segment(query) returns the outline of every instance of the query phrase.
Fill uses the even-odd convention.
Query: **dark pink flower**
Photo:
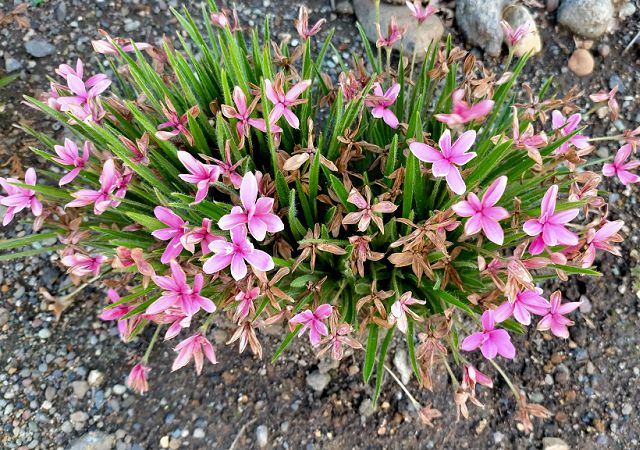
[[[388,22],[387,31],[387,35],[383,37],[379,23],[376,24],[378,36],[378,40],[376,42],[376,47],[380,48],[382,47],[386,47],[390,48],[393,44],[401,39],[403,34],[406,32],[408,26],[398,27],[396,20],[396,18],[392,16]]]
[[[544,331],[549,330],[556,336],[565,339],[569,337],[569,332],[567,327],[572,325],[575,323],[564,316],[578,308],[582,302],[573,302],[561,304],[562,299],[562,295],[560,291],[556,291],[550,297],[551,303],[550,310],[540,321],[537,326],[537,330]]]
[[[222,236],[215,235],[211,233],[211,227],[212,223],[211,219],[203,218],[201,227],[196,227],[182,237],[182,243],[184,248],[193,248],[196,244],[200,244],[202,253],[203,256],[211,252],[209,248],[210,243],[217,240],[224,240]]]
[[[192,155],[185,151],[178,151],[177,154],[178,158],[190,173],[188,174],[180,174],[179,177],[183,180],[189,183],[196,184],[198,189],[193,203],[196,204],[202,201],[208,193],[209,187],[218,181],[220,174],[220,168],[217,166],[208,164],[204,164],[194,158]]]
[[[297,105],[305,102],[305,100],[297,98],[311,85],[311,80],[303,80],[291,87],[286,94],[283,89],[283,77],[278,77],[274,83],[267,79],[264,81],[265,85],[265,95],[273,104],[273,108],[270,113],[268,118],[270,123],[276,123],[283,115],[290,126],[296,129],[299,129],[299,120],[291,108]]]
[[[397,324],[398,329],[402,332],[406,334],[408,327],[408,323],[407,314],[417,321],[422,320],[414,312],[410,310],[409,306],[416,304],[421,305],[427,304],[425,300],[414,299],[411,292],[406,292],[392,304],[390,313],[388,319],[390,325]]]
[[[482,316],[482,321],[483,331],[474,333],[464,339],[460,347],[463,351],[472,351],[480,347],[484,358],[491,359],[495,358],[498,354],[507,359],[514,359],[516,352],[509,335],[507,331],[503,329],[495,329],[494,310],[486,310]]]
[[[187,128],[188,118],[190,116],[194,118],[198,116],[200,112],[198,105],[192,107],[181,116],[179,116],[169,97],[165,97],[165,103],[162,107],[162,111],[168,121],[162,123],[157,126],[157,130],[164,130],[168,128],[172,128],[172,131],[158,131],[154,134],[158,139],[167,141],[181,134],[182,134],[191,146],[195,145],[193,136]]]
[[[464,367],[463,381],[462,383],[463,387],[469,387],[473,393],[475,389],[475,385],[480,384],[485,386],[491,388],[493,387],[493,383],[490,377],[481,372],[473,366],[466,364]]]
[[[194,360],[197,374],[199,375],[202,370],[205,356],[213,365],[217,363],[215,352],[213,346],[207,338],[202,333],[198,333],[180,342],[173,350],[179,352],[172,366],[172,372],[181,368],[188,364],[192,358]]]
[[[34,190],[13,185],[12,183],[19,183],[19,180],[12,178],[7,179],[0,177],[0,185],[6,192],[8,196],[0,196],[0,204],[7,207],[2,223],[4,227],[12,220],[15,214],[26,208],[30,208],[34,216],[39,217],[42,213],[42,204],[37,198]],[[37,181],[37,176],[34,168],[28,168],[25,174],[24,184],[35,186]]]
[[[606,221],[597,232],[592,228],[588,228],[586,241],[587,247],[582,263],[582,267],[585,268],[592,266],[596,255],[596,249],[606,251],[615,255],[620,256],[619,250],[612,245],[611,242],[619,242],[623,239],[617,234],[624,224],[623,220],[618,220],[614,221]]]
[[[550,305],[548,301],[540,295],[542,291],[541,289],[531,290],[526,289],[522,291],[518,290],[513,301],[514,302],[506,301],[495,310],[494,317],[497,322],[501,322],[506,320],[512,316],[520,323],[526,326],[530,325],[531,321],[531,314],[542,316],[546,314],[550,309]]]
[[[169,227],[152,231],[152,236],[158,239],[169,242],[161,258],[161,262],[165,264],[179,256],[184,248],[191,252],[195,251],[192,245],[182,239],[188,231],[187,229],[188,223],[174,213],[169,208],[158,206],[154,210],[155,217]]]
[[[141,363],[137,363],[132,369],[128,377],[127,382],[128,387],[133,390],[139,393],[139,394],[143,394],[148,391],[148,385],[146,375],[151,369],[147,366]]]
[[[290,319],[288,323],[295,324],[301,324],[303,325],[298,334],[298,337],[302,336],[308,328],[310,343],[314,346],[320,345],[321,337],[328,335],[328,329],[324,321],[326,319],[332,315],[333,307],[328,304],[322,304],[317,307],[315,311],[307,310],[297,314]]]
[[[60,179],[59,184],[61,186],[70,182],[80,173],[80,170],[84,168],[89,158],[91,145],[90,141],[84,141],[82,156],[80,156],[77,145],[69,139],[65,138],[64,145],[65,146],[55,145],[54,149],[58,157],[52,159],[60,164],[73,167],[73,169],[63,177]]]
[[[82,189],[70,195],[76,199],[64,205],[67,207],[82,207],[90,204],[94,204],[94,214],[99,215],[105,212],[109,206],[114,206],[114,201],[116,205],[120,202],[115,199],[115,191],[122,188],[122,180],[120,175],[116,169],[113,159],[109,159],[104,164],[102,172],[99,179],[100,185],[100,190]]]
[[[483,100],[474,105],[470,105],[463,100],[465,93],[464,89],[457,89],[452,95],[452,109],[450,114],[435,114],[434,117],[439,121],[445,123],[450,127],[475,121],[479,121],[485,118],[489,113],[493,107],[494,103],[492,100]]]
[[[399,123],[397,117],[390,107],[395,103],[400,91],[400,85],[397,83],[394,84],[384,93],[380,84],[377,82],[373,84],[374,94],[367,96],[365,104],[371,108],[371,113],[374,118],[382,118],[386,124],[393,128],[397,128]]]
[[[225,160],[220,160],[213,158],[212,159],[217,165],[219,170],[220,176],[225,180],[230,181],[233,186],[237,189],[239,189],[242,182],[242,177],[236,171],[237,167],[239,167],[242,162],[242,160],[233,163],[231,159],[231,153],[229,141],[227,141],[225,145]]]
[[[237,85],[233,92],[233,97],[235,108],[227,105],[222,105],[221,110],[223,115],[228,118],[237,120],[236,127],[239,137],[249,137],[251,126],[265,133],[267,132],[266,124],[264,119],[252,118],[250,117],[260,97],[255,98],[248,106],[246,97],[242,89]],[[270,127],[272,133],[282,133],[282,128],[271,122]]]
[[[182,268],[175,260],[171,260],[170,263],[171,276],[154,276],[152,279],[156,285],[164,290],[161,296],[147,308],[146,314],[157,314],[171,307],[179,306],[186,316],[192,316],[198,312],[201,308],[210,313],[216,311],[216,306],[211,300],[200,295],[204,280],[203,275],[199,273],[195,275],[192,288],[187,282],[186,274]]]
[[[626,186],[640,181],[640,176],[632,173],[630,171],[640,166],[640,160],[634,160],[626,162],[632,153],[633,147],[629,144],[624,144],[617,152],[613,163],[605,163],[602,170],[603,176],[612,177],[617,175],[621,182]]]
[[[123,304],[116,305],[117,306],[103,310],[99,317],[101,319],[107,321],[117,320],[117,326],[120,337],[124,342],[126,340],[128,327],[126,319],[122,320],[120,319],[134,308]],[[111,302],[111,303],[115,303],[119,301],[120,297],[115,289],[109,289],[107,295]]]
[[[577,113],[572,115],[567,119],[560,111],[556,110],[552,112],[552,124],[553,130],[559,130],[562,136],[567,136],[577,129],[581,119],[581,114]],[[563,154],[567,152],[571,143],[578,149],[585,149],[589,147],[588,137],[580,134],[576,134],[554,151],[555,154]]]

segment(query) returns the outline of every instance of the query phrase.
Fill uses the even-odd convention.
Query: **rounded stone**
[[[574,73],[579,76],[586,76],[591,74],[594,70],[595,62],[593,57],[589,51],[584,49],[576,49],[569,59],[568,64],[569,69]]]

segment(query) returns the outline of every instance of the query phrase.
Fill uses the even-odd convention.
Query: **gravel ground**
[[[518,338],[520,351],[515,361],[503,367],[525,387],[531,402],[540,402],[555,413],[553,419],[535,422],[536,428],[530,435],[518,430],[512,415],[516,406],[505,384],[499,381],[493,390],[480,393],[485,410],[473,409],[471,420],[456,422],[451,386],[444,376],[436,377],[434,392],[421,392],[416,396],[425,405],[432,404],[444,413],[431,429],[419,424],[403,392],[392,382],[386,380],[378,410],[368,402],[373,390],[363,384],[360,371],[361,355],[347,356],[340,364],[317,360],[306,347],[286,354],[274,365],[243,355],[238,357],[235,349],[223,346],[228,331],[222,327],[215,332],[219,365],[207,365],[199,378],[190,367],[169,375],[173,352],[163,345],[151,360],[150,392],[142,398],[125,389],[125,375],[150,336],[144,335],[127,346],[119,344],[115,327],[96,318],[105,301],[103,293],[88,287],[57,323],[39,292],[40,288],[62,295],[70,290],[70,282],[51,254],[0,265],[0,448],[83,449],[229,448],[235,441],[235,448],[335,449],[420,448],[551,448],[549,437],[561,438],[572,448],[637,448],[640,432],[637,385],[639,381],[638,286],[633,274],[638,261],[639,217],[638,191],[613,184],[612,188],[613,217],[625,220],[623,258],[605,257],[597,262],[605,276],[595,280],[577,279],[563,285],[567,299],[584,301],[568,342],[547,339],[540,333]],[[44,1],[26,11],[29,27],[21,29],[14,24],[0,28],[0,56],[6,68],[20,74],[19,80],[0,93],[0,165],[14,154],[26,164],[38,164],[28,152],[29,140],[10,124],[25,120],[61,139],[63,131],[20,104],[20,93],[33,93],[46,87],[46,78],[60,62],[69,62],[80,56],[94,68],[99,60],[91,53],[90,39],[97,37],[97,28],[105,28],[114,36],[126,35],[155,43],[163,33],[172,35],[174,23],[168,10],[176,1]],[[561,93],[574,84],[589,93],[620,81],[624,88],[620,123],[613,124],[594,113],[588,120],[595,134],[613,133],[616,127],[631,127],[640,122],[637,48],[622,57],[621,51],[635,35],[639,17],[638,12],[595,45],[596,69],[592,76],[580,79],[569,73],[565,62],[575,46],[571,35],[556,26],[554,15],[536,8],[536,18],[546,47],[533,61],[522,78],[536,86],[549,76],[556,76],[554,84]],[[284,1],[236,1],[243,24],[260,24],[265,14],[270,14],[278,37],[293,33],[294,8]],[[352,16],[333,14],[328,1],[309,1],[315,15],[327,16],[331,27],[336,27],[336,44],[341,51],[360,51]],[[0,238],[30,233],[29,226],[19,224],[0,230]],[[278,346],[279,332],[262,336],[266,356]],[[598,156],[612,154],[614,147],[598,147]],[[459,44],[460,39],[449,20],[445,22]],[[14,6],[7,0],[0,7],[6,13]],[[395,369],[403,372],[402,354]],[[413,380],[408,387],[418,393]]]

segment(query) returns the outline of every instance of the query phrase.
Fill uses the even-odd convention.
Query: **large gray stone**
[[[611,0],[563,0],[558,11],[558,22],[566,27],[575,34],[592,39],[598,38],[605,34],[613,17],[613,6]]]
[[[506,0],[456,0],[456,19],[458,26],[463,33],[470,44],[478,46],[491,56],[497,57],[501,52],[504,33],[500,24],[502,17],[502,10],[506,3]]]
[[[32,56],[38,58],[46,57],[54,53],[55,47],[48,42],[44,40],[40,39],[33,39],[26,42],[25,47],[26,51]]]

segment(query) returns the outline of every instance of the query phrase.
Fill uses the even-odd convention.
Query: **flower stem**
[[[593,137],[588,139],[590,143],[591,142],[604,141],[614,140],[618,140],[624,138],[624,134],[617,134],[619,135],[609,136]]]
[[[500,366],[492,359],[488,359],[489,362],[493,365],[503,378],[513,393],[517,400],[520,398],[520,394],[513,384],[510,379]]]
[[[384,369],[388,372],[408,397],[412,404],[418,411],[421,409],[421,405],[410,392],[408,389],[391,369],[385,364],[383,364]]]
[[[204,323],[201,325],[200,330],[202,333],[206,333],[213,320],[214,314],[212,313],[213,314],[209,314],[209,315]]]
[[[142,359],[142,363],[145,364],[147,363],[152,350],[158,338],[161,327],[161,325],[157,325],[156,329],[149,344],[145,353]]]

